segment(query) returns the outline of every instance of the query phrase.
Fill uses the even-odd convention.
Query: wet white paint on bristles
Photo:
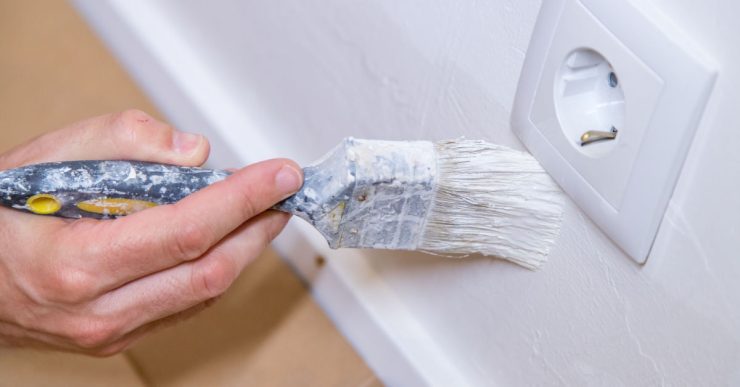
[[[531,269],[537,268],[546,261],[548,253],[559,232],[562,214],[563,197],[560,189],[531,155],[508,148],[481,141],[461,139],[435,143],[439,174],[432,206],[428,215],[419,249],[442,253],[465,254],[473,253],[501,257]]]
[[[528,154],[481,141],[461,139],[436,143],[425,141],[385,141],[348,138],[318,162],[304,169],[305,183],[297,194],[278,205],[277,209],[295,214],[311,223],[325,237],[332,248],[365,248],[425,251],[453,257],[475,254],[500,257],[532,269],[539,267],[544,261],[559,231],[562,208],[561,191],[534,159]]]

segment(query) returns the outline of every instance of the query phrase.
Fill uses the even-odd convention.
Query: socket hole
[[[609,74],[608,81],[610,87],[613,88],[617,87],[618,85],[618,79],[615,73],[614,72],[610,72]]]
[[[573,51],[565,59],[555,79],[554,96],[557,116],[563,133],[576,150],[590,157],[603,157],[616,148],[620,137],[593,143],[588,146],[581,146],[581,136],[587,131],[610,131],[613,127],[624,129],[625,99],[618,73],[604,56],[594,50],[585,48]]]

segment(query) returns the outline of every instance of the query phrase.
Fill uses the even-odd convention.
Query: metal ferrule
[[[313,165],[304,168],[304,184],[299,192],[278,205],[275,209],[293,213],[313,224],[327,240],[332,248],[344,247],[414,249],[419,240],[434,193],[437,171],[434,147],[430,141],[402,142],[367,140],[347,138],[330,153]]]

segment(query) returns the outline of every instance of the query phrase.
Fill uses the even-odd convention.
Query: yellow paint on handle
[[[98,199],[93,199],[77,203],[77,207],[82,210],[87,212],[104,215],[115,215],[113,216],[129,215],[142,210],[156,206],[157,204],[153,202],[141,200],[121,198],[102,198]]]
[[[37,214],[48,215],[56,213],[62,207],[61,203],[55,196],[48,194],[38,194],[34,195],[27,199],[27,208],[32,212]]]

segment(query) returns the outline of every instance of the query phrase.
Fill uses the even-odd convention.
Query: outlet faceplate
[[[652,21],[627,1],[581,0],[552,0],[543,3],[522,71],[512,117],[512,127],[527,147],[568,194],[623,250],[641,264],[646,260],[716,75],[713,69],[680,44],[687,42],[671,24]],[[589,131],[609,132],[613,128],[617,135],[614,139],[581,145],[581,135]]]

